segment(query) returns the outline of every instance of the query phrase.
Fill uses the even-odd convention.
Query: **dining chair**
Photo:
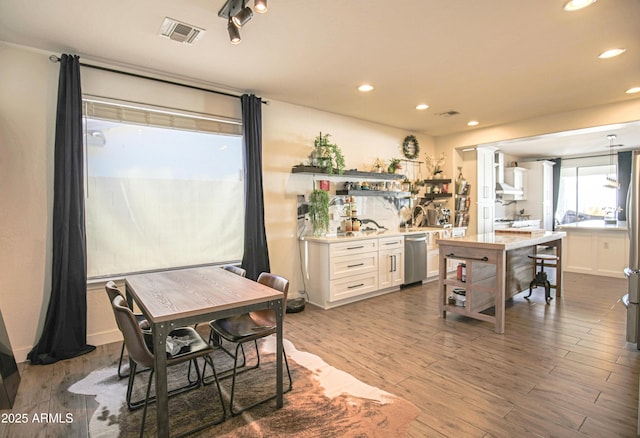
[[[118,296],[122,296],[122,294],[113,280],[106,283],[105,287],[110,303]],[[143,314],[138,313],[134,313],[137,322],[141,329],[145,330],[149,330],[150,326],[146,318]],[[122,366],[125,347],[124,341],[122,344],[118,366],[118,370],[117,373],[120,378],[124,378],[129,376],[129,374],[122,374]]]
[[[234,265],[226,264],[228,265],[223,265],[223,269],[224,269],[235,274],[239,275],[243,277],[246,277],[246,270],[240,267]]]
[[[132,410],[144,407],[141,425],[140,436],[143,436],[148,404],[155,401],[156,396],[150,397],[151,385],[155,371],[154,366],[154,353],[150,347],[152,343],[145,339],[145,335],[138,324],[134,314],[128,306],[123,296],[118,294],[111,303],[119,327],[122,332],[129,355],[132,361],[126,397],[128,408]],[[212,347],[191,327],[181,327],[171,331],[170,336],[179,337],[188,344],[176,354],[167,353],[167,368],[189,361],[193,363],[198,379],[196,383],[191,383],[168,392],[170,396],[201,386],[202,380],[196,359],[201,357],[212,369],[222,409],[221,417],[211,422],[198,426],[198,431],[222,422],[226,417],[226,412],[218,379],[213,362],[210,355],[213,351]],[[137,365],[149,368],[151,372],[148,379],[145,398],[137,402],[131,402],[136,369]]]
[[[275,398],[275,394],[244,407],[234,410],[234,402],[236,377],[239,373],[238,368],[242,368],[242,372],[258,368],[260,364],[260,356],[257,340],[276,333],[277,324],[275,311],[267,309],[214,320],[209,323],[212,333],[229,342],[236,344],[235,352],[230,351],[220,343],[219,345],[234,361],[234,367],[218,374],[222,376],[231,372],[232,380],[232,386],[230,398],[230,413],[235,416],[246,410]],[[265,272],[260,274],[257,281],[283,293],[283,317],[289,286],[289,281],[281,276]],[[246,359],[243,344],[253,342],[256,350],[256,364],[252,366],[246,366]],[[290,385],[285,389],[285,393],[292,389],[292,379],[286,355],[283,347],[283,356]],[[243,364],[238,367],[238,358],[241,353],[243,357]],[[203,382],[206,368],[206,363],[203,369]]]

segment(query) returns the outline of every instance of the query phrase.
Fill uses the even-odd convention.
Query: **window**
[[[239,121],[218,119],[213,116],[170,111],[164,109],[87,98],[85,102],[86,200],[88,278],[108,277],[134,272],[234,261],[242,259],[244,235],[244,194],[241,125]]]
[[[560,182],[556,220],[563,224],[592,219],[603,219],[606,215],[615,213],[617,202],[617,167],[615,163],[610,163],[610,157],[590,157],[592,158],[570,159],[563,160],[560,175]]]

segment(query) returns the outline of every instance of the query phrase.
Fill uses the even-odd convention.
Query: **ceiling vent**
[[[204,34],[205,30],[167,17],[165,17],[160,29],[160,35],[175,41],[187,44],[193,44]]]
[[[449,117],[454,116],[460,114],[458,111],[452,110],[450,110],[439,114],[439,116],[444,117]]]

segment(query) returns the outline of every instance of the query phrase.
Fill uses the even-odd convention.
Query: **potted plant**
[[[316,189],[311,192],[309,196],[309,215],[313,229],[314,236],[321,236],[325,234],[329,231],[329,196],[327,191]]]
[[[330,134],[324,134],[320,133],[314,140],[314,150],[312,153],[312,163],[325,171],[329,175],[333,174],[336,169],[338,174],[342,175],[344,170],[345,164],[344,157],[340,148],[335,144],[329,142]]]
[[[402,169],[401,162],[401,160],[396,158],[392,158],[388,167],[387,170],[389,174],[395,174],[397,170],[398,170]]]

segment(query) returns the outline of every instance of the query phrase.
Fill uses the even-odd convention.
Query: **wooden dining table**
[[[276,335],[276,408],[283,407],[283,378],[282,374],[283,356],[283,294],[272,288],[214,266],[171,270],[149,273],[130,275],[125,278],[127,298],[130,302],[135,302],[150,323],[153,334],[154,352],[165,351],[167,335],[172,330],[179,327],[208,321],[257,310],[270,309],[275,311],[277,324]],[[154,354],[154,364],[156,373],[157,437],[169,437],[169,423],[167,377],[167,354]]]

